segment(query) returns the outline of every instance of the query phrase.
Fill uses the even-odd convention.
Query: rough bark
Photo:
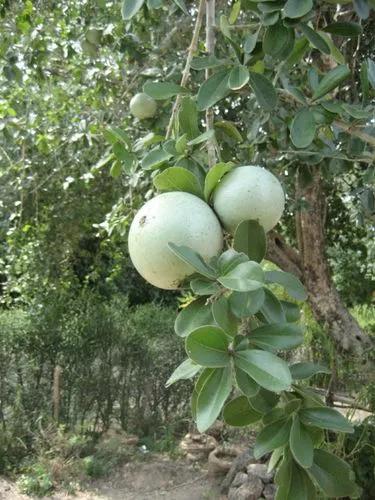
[[[269,243],[268,258],[284,270],[296,274],[303,282],[307,290],[309,303],[316,320],[323,325],[339,350],[359,355],[371,344],[370,339],[351,315],[345,306],[337,291],[332,279],[326,255],[324,227],[325,219],[325,198],[318,166],[313,173],[313,181],[303,190],[297,181],[296,197],[304,199],[307,208],[297,213],[296,220],[296,231],[298,243],[298,251],[290,247],[281,236],[273,232],[269,236]]]

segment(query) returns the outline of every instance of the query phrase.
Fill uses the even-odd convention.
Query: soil
[[[77,492],[73,495],[69,495],[63,492],[57,492],[43,499],[48,500],[154,500],[218,500],[223,498],[219,492],[219,485],[222,478],[215,480],[207,479],[207,470],[199,466],[190,464],[184,460],[180,459],[173,460],[163,455],[155,455],[146,462],[129,463],[114,471],[109,478],[93,480],[82,485],[82,490]],[[16,485],[7,479],[0,477],[0,500],[30,500],[30,497],[19,493]]]

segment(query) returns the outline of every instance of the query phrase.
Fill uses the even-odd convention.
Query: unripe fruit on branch
[[[234,169],[223,177],[214,192],[213,199],[214,207],[215,211],[226,230],[233,234],[239,223],[246,220],[257,220],[263,227],[266,232],[274,227],[281,218],[284,208],[285,201],[284,194],[281,184],[275,176],[264,168],[257,166],[243,166]]]
[[[157,196],[146,203],[137,213],[131,225],[128,240],[130,257],[137,271],[151,284],[162,289],[176,289],[185,278],[194,273],[194,268],[180,260],[168,247],[169,242],[190,247],[201,255],[206,261],[219,254],[222,249],[223,241],[222,229],[219,222],[212,209],[201,199],[189,193],[183,192],[168,192]]]
[[[133,116],[140,119],[152,118],[155,114],[157,109],[157,105],[155,100],[151,97],[144,93],[138,93],[134,95],[130,102],[130,111]]]

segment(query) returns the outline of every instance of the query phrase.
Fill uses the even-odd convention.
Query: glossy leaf
[[[250,262],[245,262],[238,265],[232,270],[224,275],[218,278],[218,281],[227,289],[243,292],[255,290],[263,286],[264,278],[264,273],[260,265],[255,262],[249,261]]]
[[[272,410],[277,404],[279,400],[279,395],[278,395],[271,391],[261,388],[255,396],[249,398],[249,403],[257,412],[262,413],[262,415],[266,414]]]
[[[285,315],[286,321],[289,323],[293,323],[299,321],[301,317],[301,313],[300,309],[298,305],[291,302],[282,300],[280,302]]]
[[[278,392],[289,388],[291,383],[291,377],[289,369],[286,363],[272,353],[260,350],[252,349],[251,350],[239,351],[235,352],[235,365],[244,371],[262,387],[270,391]]]
[[[173,156],[161,148],[151,150],[148,154],[147,153],[141,161],[141,165],[144,170],[152,170],[158,168],[169,160]]]
[[[321,373],[330,374],[331,372],[329,369],[322,365],[316,364],[309,362],[301,362],[292,365],[289,367],[293,378],[295,380],[307,379],[316,374]]]
[[[218,300],[214,301],[212,305],[212,314],[216,323],[229,335],[233,336],[236,335],[239,323],[237,318],[233,314],[230,308],[228,298],[222,295]]]
[[[354,432],[352,424],[340,413],[332,408],[324,407],[315,407],[303,409],[298,413],[302,423],[324,429],[340,432],[350,433]]]
[[[248,398],[244,396],[240,396],[226,403],[223,412],[223,417],[226,424],[236,427],[241,427],[249,425],[260,420],[261,418],[261,414],[255,411],[249,404]]]
[[[182,98],[179,111],[178,116],[179,127],[182,133],[186,133],[189,140],[192,140],[200,134],[198,123],[199,122],[197,106],[193,99],[187,96]]]
[[[229,298],[229,302],[231,309],[235,315],[239,318],[245,318],[253,315],[257,313],[261,308],[264,302],[265,298],[265,293],[263,288],[259,288],[259,289],[247,292],[233,292]]]
[[[270,290],[265,288],[264,290],[265,296],[263,304],[258,313],[258,314],[263,321],[270,324],[279,323],[284,323],[286,320],[284,310],[280,302],[274,294]]]
[[[297,148],[305,148],[309,146],[313,141],[315,137],[316,129],[316,125],[313,112],[306,108],[301,108],[294,117],[290,129],[290,136],[293,143]]]
[[[266,278],[266,282],[280,284],[288,292],[290,296],[297,300],[301,301],[306,300],[307,296],[305,289],[301,282],[292,274],[287,272],[274,270],[276,271],[269,271],[265,273]]]
[[[232,388],[232,384],[230,368],[220,368],[212,370],[212,371],[205,380],[197,398],[196,409],[196,417],[197,427],[199,432],[205,432],[215,421],[219,415],[224,404],[230,393]]]
[[[335,22],[323,27],[323,31],[327,32],[336,36],[352,37],[356,37],[361,35],[363,30],[359,24],[352,22]]]
[[[287,0],[283,10],[286,17],[293,18],[298,18],[303,16],[309,12],[313,7],[313,0]]]
[[[239,389],[246,397],[250,398],[254,397],[258,393],[260,388],[258,384],[245,372],[235,365],[235,378]]]
[[[280,349],[290,349],[300,345],[303,341],[303,335],[301,327],[297,325],[285,323],[286,324],[281,324],[267,325],[257,328],[250,333],[249,340],[252,344],[263,349],[279,350]]]
[[[172,251],[176,255],[182,260],[193,267],[197,272],[208,278],[215,279],[216,275],[214,270],[207,264],[205,262],[201,256],[193,250],[188,247],[181,245],[177,245],[172,242],[168,242],[168,246]]]
[[[189,15],[189,13],[184,0],[173,0],[176,5],[187,15]]]
[[[237,65],[239,66],[236,66],[230,71],[228,83],[229,87],[233,90],[237,90],[243,87],[249,80],[249,72],[247,68],[241,65]]]
[[[305,36],[309,41],[311,45],[325,54],[330,54],[330,48],[329,46],[322,36],[321,36],[315,31],[306,24],[302,22],[299,26],[301,30]]]
[[[143,87],[143,91],[148,95],[154,99],[158,100],[162,100],[167,99],[182,93],[188,92],[181,86],[171,82],[146,82]]]
[[[229,249],[222,253],[219,258],[217,262],[218,270],[221,275],[225,275],[236,267],[241,263],[248,262],[248,258],[245,254],[237,252],[233,248],[229,248]]]
[[[230,361],[230,358],[228,352],[228,340],[223,330],[216,326],[202,326],[190,333],[186,339],[186,351],[190,359],[201,366],[210,367],[224,367],[228,365]]]
[[[141,8],[143,6],[144,0],[124,0],[122,4],[121,12],[123,20],[130,20]]]
[[[266,234],[263,227],[256,220],[248,220],[240,223],[237,227],[235,232],[233,246],[236,251],[242,252],[248,256],[250,260],[260,263],[265,256],[267,248],[267,243]]]
[[[254,457],[258,459],[270,452],[284,445],[288,442],[290,433],[291,425],[291,421],[283,419],[272,423],[264,427],[261,432],[257,436],[254,448]]]
[[[345,65],[340,65],[331,70],[323,77],[314,93],[312,97],[313,100],[319,99],[331,91],[339,85],[350,76],[350,69]]]
[[[205,179],[204,190],[204,197],[208,202],[212,193],[218,184],[221,178],[228,172],[233,169],[233,163],[229,162],[230,163],[220,163],[216,164],[208,171]]]
[[[322,449],[316,449],[314,452],[314,461],[312,467],[306,470],[307,472],[315,483],[317,484],[324,494],[331,498],[334,497],[357,497],[359,490],[355,482],[354,473],[348,464],[334,455]]]
[[[189,379],[193,377],[200,371],[201,367],[189,359],[184,360],[174,371],[166,383],[166,388],[178,381],[184,379],[184,380]]]
[[[312,441],[309,434],[301,424],[299,419],[296,414],[293,419],[290,435],[289,445],[294,458],[299,465],[304,468],[308,468],[312,466],[313,460],[314,450]]]
[[[220,290],[220,286],[215,282],[211,281],[201,278],[195,278],[190,281],[190,286],[194,294],[201,296],[213,295],[219,291]]]
[[[197,98],[197,102],[199,110],[204,110],[212,106],[224,97],[228,93],[229,89],[228,82],[230,70],[223,70],[218,72],[213,75],[207,80],[202,84],[198,92]]]
[[[154,185],[160,192],[177,191],[187,192],[197,196],[203,199],[203,190],[197,177],[193,173],[186,169],[181,167],[170,167],[165,170],[156,176],[153,181]]]
[[[269,79],[262,75],[258,73],[250,71],[249,75],[250,75],[249,83],[254,93],[258,103],[265,111],[272,111],[277,103],[277,97],[275,89],[273,85]]]
[[[202,298],[192,302],[180,311],[175,321],[174,328],[177,335],[181,337],[186,337],[194,330],[203,325],[213,325],[214,321],[210,306],[206,304],[206,298]]]

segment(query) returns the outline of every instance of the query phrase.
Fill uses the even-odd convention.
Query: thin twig
[[[190,74],[191,62],[193,58],[194,54],[197,50],[200,30],[202,25],[205,8],[205,0],[200,0],[197,16],[191,41],[188,51],[187,57],[180,84],[183,88],[187,84]],[[173,106],[171,115],[166,134],[167,139],[171,136],[175,119],[180,105],[181,99],[181,95],[179,94],[176,99]]]
[[[206,0],[206,50],[209,55],[214,55],[215,45],[216,41],[215,30],[215,0]],[[216,160],[215,142],[214,139],[210,139],[207,141],[208,163],[208,167],[211,168],[215,164]],[[214,113],[212,107],[211,107],[206,110],[206,129],[207,131],[214,128]],[[210,77],[211,73],[210,69],[206,69],[206,80]]]

